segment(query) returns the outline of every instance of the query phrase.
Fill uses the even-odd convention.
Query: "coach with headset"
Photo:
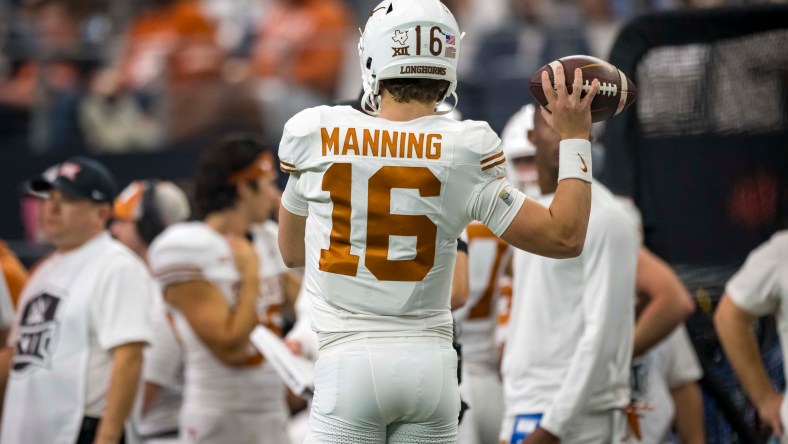
[[[144,383],[142,403],[139,410],[134,415],[134,428],[142,442],[176,442],[179,431],[179,418],[182,399],[184,364],[183,352],[171,323],[171,315],[167,310],[157,285],[157,292],[153,299],[151,317],[153,335],[150,347],[146,348],[142,376]],[[114,205],[114,219],[110,227],[112,234],[146,262],[148,249],[153,240],[169,226],[175,223],[185,221],[190,215],[189,201],[183,191],[171,182],[150,179],[132,182],[117,198]]]

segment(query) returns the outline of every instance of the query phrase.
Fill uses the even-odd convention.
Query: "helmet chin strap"
[[[436,115],[445,115],[450,113],[454,111],[456,107],[458,102],[458,98],[457,93],[453,91],[450,95],[443,98],[440,102],[436,104],[436,108],[442,104],[446,102],[446,98],[450,96],[454,98],[453,104],[452,104],[450,108],[446,110],[436,111],[435,112]]]
[[[363,111],[372,116],[378,116],[380,113],[380,103],[381,99],[379,94],[375,93],[372,89],[367,89],[364,93],[361,100],[361,106]]]

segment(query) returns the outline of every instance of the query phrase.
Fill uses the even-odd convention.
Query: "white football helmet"
[[[536,110],[535,105],[529,104],[523,107],[509,119],[502,133],[502,146],[505,157],[509,163],[507,168],[508,178],[516,187],[530,197],[535,198],[541,195],[538,180],[538,173],[533,159],[536,154],[536,147],[528,140],[528,133],[534,129],[534,114]],[[531,162],[521,162],[529,160]]]
[[[460,52],[461,37],[456,20],[447,7],[438,0],[385,0],[374,8],[367,22],[359,42],[359,52],[364,92],[361,105],[364,110],[373,116],[379,114],[380,96],[379,81],[392,78],[425,78],[445,80],[449,82],[449,87],[441,102],[450,96],[454,96],[456,105],[457,63]]]

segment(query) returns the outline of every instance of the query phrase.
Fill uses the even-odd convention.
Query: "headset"
[[[158,181],[154,179],[150,179],[143,182],[143,191],[140,204],[141,214],[136,223],[137,230],[140,236],[147,245],[150,245],[157,236],[166,228],[164,223],[161,219],[156,199],[156,194],[155,192]]]

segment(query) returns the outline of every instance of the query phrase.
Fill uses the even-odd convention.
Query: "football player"
[[[497,441],[503,412],[503,391],[500,378],[498,348],[496,344],[496,331],[498,320],[498,306],[501,293],[500,281],[511,257],[512,249],[508,244],[499,238],[481,223],[475,222],[467,227],[469,286],[469,295],[467,303],[460,309],[454,312],[454,316],[458,340],[462,347],[462,374],[460,390],[463,399],[471,406],[465,414],[459,428],[459,444],[479,444]]]
[[[164,231],[152,244],[149,254],[149,265],[163,288],[165,300],[174,310],[175,325],[185,350],[186,366],[183,406],[181,412],[181,441],[193,443],[288,443],[285,428],[287,416],[282,383],[248,341],[254,327],[270,319],[270,313],[261,297],[261,268],[258,256],[246,236],[253,224],[267,221],[276,199],[276,177],[270,152],[254,139],[244,136],[233,136],[207,149],[201,157],[195,179],[196,210],[202,217],[201,221],[176,224]]]
[[[449,297],[459,234],[473,220],[480,220],[496,235],[518,248],[558,258],[576,256],[582,250],[590,207],[590,103],[600,85],[595,78],[585,99],[580,99],[581,71],[567,74],[574,79],[574,94],[568,94],[563,69],[557,70],[555,91],[546,76],[542,79],[553,115],[548,117],[561,135],[562,166],[556,198],[549,209],[527,198],[505,179],[506,161],[496,134],[484,122],[458,121],[434,113],[437,104],[455,95],[457,58],[461,55],[461,35],[452,13],[438,0],[386,0],[374,8],[359,43],[366,113],[347,107],[316,107],[302,111],[287,122],[279,149],[282,170],[290,174],[280,210],[279,243],[286,265],[306,267],[304,285],[313,305],[312,327],[318,333],[321,348],[316,367],[316,392],[311,411],[309,442],[334,443],[428,442],[453,444],[457,439],[457,421],[460,403],[457,385],[457,356],[452,347],[452,320]]]

